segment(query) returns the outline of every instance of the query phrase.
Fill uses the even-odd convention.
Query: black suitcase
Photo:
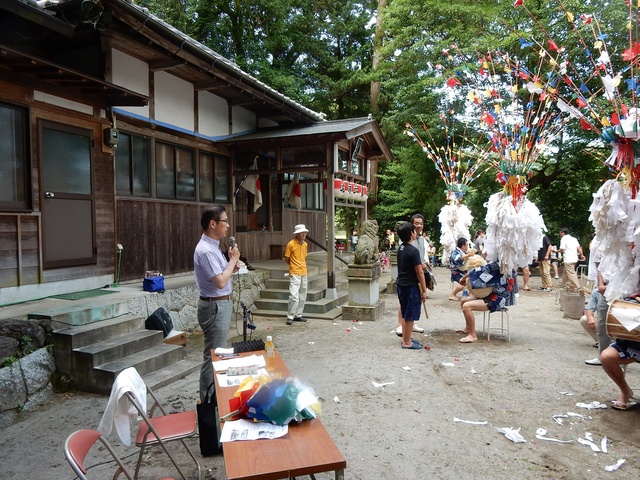
[[[160,307],[149,316],[145,321],[145,328],[153,330],[159,330],[163,332],[163,337],[167,338],[167,336],[174,326],[171,317],[169,313],[164,307]]]

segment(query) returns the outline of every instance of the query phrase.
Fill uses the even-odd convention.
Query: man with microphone
[[[211,349],[226,346],[233,308],[232,301],[232,287],[231,276],[240,269],[239,261],[240,253],[233,237],[230,238],[230,246],[228,252],[228,260],[220,249],[220,240],[225,237],[229,229],[229,223],[225,207],[221,205],[215,205],[205,209],[201,218],[203,233],[194,253],[194,267],[195,279],[200,295],[197,312],[197,317],[204,335],[203,363],[201,368],[200,381],[200,398],[205,399],[209,387],[213,380]]]

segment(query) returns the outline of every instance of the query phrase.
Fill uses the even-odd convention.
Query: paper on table
[[[226,360],[214,361],[213,364],[214,371],[218,372],[226,370],[231,367],[245,367],[249,366],[264,367],[266,366],[265,360],[263,356],[251,355],[251,356],[235,358]]]
[[[610,314],[618,320],[629,332],[640,327],[640,315],[639,310],[635,309],[627,308],[629,309],[621,308],[612,308]]]
[[[242,440],[272,439],[282,437],[288,433],[288,425],[280,426],[262,422],[258,423],[251,420],[242,420],[224,422],[220,439],[221,443]]]
[[[237,375],[229,376],[225,373],[220,373],[216,375],[218,382],[219,387],[225,387],[238,386],[250,375]],[[267,369],[259,369],[256,374],[256,377],[263,375],[268,375]]]

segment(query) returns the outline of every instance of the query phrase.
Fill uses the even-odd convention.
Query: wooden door
[[[40,149],[40,184],[43,231],[43,262],[45,268],[61,267],[96,263],[96,255],[91,150],[92,140],[91,131],[43,121],[39,127]]]

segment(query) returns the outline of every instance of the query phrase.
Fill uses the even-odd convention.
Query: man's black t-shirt
[[[551,243],[549,238],[547,235],[543,235],[543,241],[542,246],[539,250],[538,252],[538,256],[537,256],[539,261],[543,261],[545,258],[546,253],[548,248],[550,244]]]
[[[398,276],[396,282],[398,286],[403,286],[418,285],[418,280],[416,275],[415,266],[417,265],[421,265],[422,263],[419,250],[411,244],[403,243],[398,249],[397,254]]]

